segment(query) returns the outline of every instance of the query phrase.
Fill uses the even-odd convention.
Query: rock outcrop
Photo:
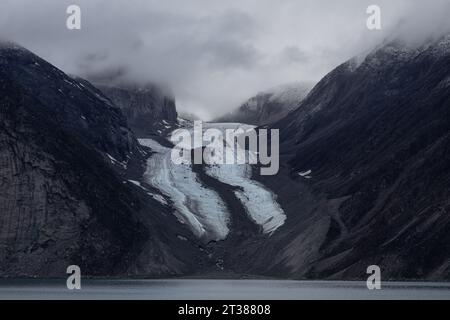
[[[312,84],[306,83],[295,83],[281,86],[260,93],[248,100],[237,109],[215,120],[217,122],[228,122],[245,123],[260,126],[275,122],[286,116],[289,112],[295,109],[307,95],[312,87]]]
[[[144,137],[155,134],[160,135],[173,128],[177,123],[177,113],[175,101],[172,95],[156,85],[138,86],[132,86],[128,85],[120,86],[113,86],[98,84],[94,85],[116,105],[121,109],[127,120],[132,130],[140,137]]]
[[[295,278],[332,279],[365,279],[368,265],[380,265],[383,279],[450,279],[450,81],[450,36],[420,47],[411,47],[399,41],[388,43],[373,51],[361,62],[353,59],[339,66],[319,82],[297,109],[270,127],[280,129],[282,163],[280,173],[274,177],[262,177],[261,180],[275,191],[287,214],[286,224],[256,249],[251,242],[241,251],[254,253],[242,260],[251,262],[242,269],[279,276],[288,274]]]
[[[175,235],[180,234],[186,239],[193,236],[171,214],[170,208],[159,204],[143,190],[128,182],[129,174],[142,175],[142,165],[148,152],[139,146],[120,109],[88,82],[75,80],[45,61],[23,48],[9,43],[2,43],[0,47],[0,276],[64,277],[68,265],[75,264],[80,266],[83,275],[96,275],[107,276],[131,274],[167,276],[192,270],[204,258],[195,256],[199,252],[195,245],[178,239]]]

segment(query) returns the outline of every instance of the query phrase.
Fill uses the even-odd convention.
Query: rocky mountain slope
[[[284,117],[288,113],[297,107],[300,103],[307,95],[312,87],[312,84],[306,83],[291,83],[293,84],[284,85],[262,92],[253,97],[248,100],[237,109],[215,120],[215,122],[230,122],[243,123],[255,125],[263,125],[277,121]]]
[[[73,264],[79,265],[84,275],[119,275],[130,274],[165,275],[177,274],[199,269],[199,264],[208,259],[198,250],[196,242],[183,241],[193,235],[170,214],[171,209],[154,200],[150,192],[129,182],[129,178],[142,175],[144,160],[149,154],[136,140],[119,108],[88,82],[75,80],[25,49],[11,43],[1,43],[0,48],[0,276],[64,276],[67,266]]]
[[[131,85],[115,85],[95,84],[96,87],[116,105],[120,108],[126,117],[131,129],[139,136],[142,137],[155,134],[160,135],[171,129],[177,122],[177,114],[175,100],[171,94],[167,93],[161,88],[153,84],[149,84],[145,86]]]
[[[281,130],[281,169],[276,176],[260,176],[257,166],[243,173],[227,167],[184,166],[177,177],[162,158],[172,145],[161,136],[176,126],[176,113],[164,113],[165,97],[158,100],[155,115],[150,112],[155,93],[140,90],[97,87],[82,79],[73,79],[23,48],[9,44],[0,46],[0,275],[64,276],[67,265],[79,264],[84,274],[101,275],[171,276],[193,274],[219,276],[251,275],[317,279],[366,279],[366,267],[373,264],[381,266],[383,279],[450,279],[450,89],[450,36],[417,48],[398,41],[383,44],[362,60],[352,59],[333,70],[316,85],[306,98],[290,95],[293,109],[289,114],[268,126]],[[218,228],[207,210],[220,203],[227,215],[215,219],[226,225],[219,236],[207,237],[196,236],[174,211],[178,199],[185,199],[187,195],[196,201],[178,202],[178,208],[187,204],[194,217],[206,203],[202,218],[210,231]],[[264,123],[279,117],[271,115],[275,99],[273,94],[256,107],[259,113],[255,123]],[[281,214],[261,216],[268,207],[261,200],[261,193],[243,183],[251,181],[251,186],[267,189],[267,197]],[[175,184],[168,182],[165,194],[161,185],[169,178],[177,182],[183,192],[170,194]],[[136,135],[128,127],[122,111],[127,111]],[[140,141],[152,149],[139,145],[135,135],[146,138]],[[236,118],[232,121],[253,121]]]
[[[388,43],[373,51],[360,63],[353,59],[339,66],[319,82],[298,108],[271,127],[281,129],[281,147],[282,169],[277,176],[259,178],[278,193],[282,206],[288,214],[286,224],[271,238],[255,246],[250,243],[240,250],[250,262],[241,268],[271,275],[289,274],[296,278],[364,279],[367,266],[373,264],[380,265],[384,279],[450,279],[450,37],[448,36],[418,48],[411,47],[399,41]]]

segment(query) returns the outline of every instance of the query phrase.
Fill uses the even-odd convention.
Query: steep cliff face
[[[251,98],[243,104],[236,110],[216,120],[218,122],[232,122],[245,123],[255,125],[263,125],[275,122],[286,116],[289,112],[296,108],[307,95],[312,87],[312,84],[306,83],[292,83],[294,84],[283,85],[264,92],[262,92]]]
[[[263,252],[257,248],[248,260],[255,272],[311,278],[364,278],[367,266],[374,264],[380,265],[384,279],[450,279],[450,92],[449,88],[450,66],[450,38],[446,37],[419,48],[411,48],[400,42],[389,43],[369,54],[361,64],[352,60],[336,68],[319,83],[297,109],[271,127],[280,129],[282,169],[277,177],[264,177],[260,179],[275,191],[288,215],[285,225],[270,239],[265,242]],[[248,245],[244,251],[249,252]]]
[[[164,90],[154,85],[148,85],[144,87],[132,86],[112,86],[98,84],[94,85],[101,90],[112,102],[120,108],[126,117],[129,124],[132,129],[138,137],[143,137],[154,134],[161,134],[166,132],[174,126],[177,122],[177,114],[175,100],[170,94],[164,92]]]
[[[76,81],[30,52],[13,44],[1,44],[0,49],[0,276],[65,276],[66,266],[73,264],[80,265],[83,275],[101,275],[106,276],[131,273],[150,275],[165,275],[185,272],[193,267],[191,261],[202,261],[202,257],[192,257],[198,250],[178,239],[175,235],[180,234],[187,238],[191,235],[170,215],[170,208],[161,205],[150,197],[142,190],[127,182],[128,169],[139,174],[146,152],[138,144],[121,111],[97,90],[86,82]]]
[[[360,63],[352,60],[338,67],[325,77],[291,113],[271,126],[281,132],[281,166],[277,176],[252,176],[273,190],[287,218],[273,234],[261,234],[245,217],[245,211],[231,192],[236,188],[204,175],[197,167],[203,185],[216,189],[232,212],[232,235],[222,242],[203,244],[173,215],[173,204],[168,197],[142,180],[144,161],[152,152],[139,145],[119,107],[133,109],[128,116],[136,120],[134,128],[140,136],[163,134],[147,127],[152,123],[167,130],[176,125],[176,115],[159,110],[156,118],[146,107],[152,94],[138,91],[132,94],[126,89],[112,89],[108,97],[87,81],[70,77],[25,49],[9,44],[0,46],[0,276],[65,276],[66,266],[73,264],[80,265],[84,275],[114,275],[165,276],[225,270],[229,272],[299,278],[365,279],[367,265],[376,264],[381,267],[383,279],[450,279],[450,113],[450,37],[419,48],[410,48],[398,42],[388,44],[376,50]],[[149,122],[138,122],[147,113]]]

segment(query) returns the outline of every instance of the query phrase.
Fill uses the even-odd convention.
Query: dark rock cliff
[[[154,275],[168,275],[186,272],[194,268],[193,262],[201,262],[203,257],[195,257],[198,248],[177,239],[177,233],[189,238],[190,233],[173,218],[169,208],[160,205],[139,188],[127,182],[127,171],[133,169],[139,176],[146,153],[139,145],[120,110],[88,82],[75,80],[25,49],[10,43],[0,45],[0,276],[64,276],[68,265],[75,264],[80,266],[83,275],[100,275],[105,276],[129,274]]]
[[[282,166],[278,176],[259,178],[275,191],[288,215],[287,223],[263,244],[265,251],[255,248],[248,261],[254,272],[276,275],[289,274],[293,277],[304,278],[365,279],[367,267],[372,264],[380,265],[384,279],[450,279],[450,41],[449,36],[419,48],[412,48],[401,42],[388,43],[375,50],[360,63],[353,59],[338,67],[321,80],[297,109],[270,127],[280,129]],[[245,246],[244,252],[252,252],[250,244]]]
[[[161,134],[172,128],[177,122],[177,114],[175,100],[171,94],[167,93],[162,89],[154,85],[140,86],[111,86],[99,84],[94,85],[99,89],[116,105],[121,109],[127,120],[132,130],[140,137],[156,134]]]

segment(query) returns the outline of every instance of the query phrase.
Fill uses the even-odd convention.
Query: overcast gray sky
[[[0,35],[20,43],[68,73],[84,76],[115,73],[132,80],[162,82],[171,86],[176,97],[179,110],[188,110],[207,120],[236,107],[242,102],[259,91],[282,84],[297,81],[317,81],[334,67],[351,57],[367,50],[395,31],[401,20],[415,35],[431,27],[441,29],[450,19],[449,0],[418,1],[414,0],[234,0],[0,0]],[[382,10],[382,31],[369,31],[366,27],[366,8],[371,4],[378,4]],[[82,12],[82,29],[78,31],[66,30],[66,7],[71,4],[80,5]]]

